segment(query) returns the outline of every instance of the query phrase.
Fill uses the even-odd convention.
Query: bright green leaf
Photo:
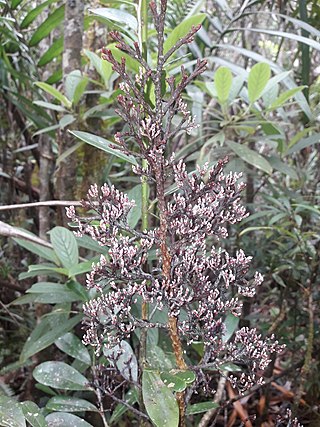
[[[219,100],[221,104],[225,103],[228,99],[232,85],[232,74],[229,68],[225,67],[219,67],[217,71],[215,72],[214,77],[214,81],[216,90],[218,97]]]
[[[34,101],[34,104],[41,107],[52,110],[60,112],[66,112],[66,109],[60,105],[55,104],[43,101]]]
[[[40,25],[33,34],[28,44],[32,47],[37,45],[41,40],[49,35],[53,29],[57,27],[59,24],[63,22],[64,16],[64,11],[65,7],[66,6],[62,5],[53,12],[49,14],[48,18],[40,24]]]
[[[51,95],[59,101],[65,106],[68,108],[71,108],[71,102],[60,92],[52,86],[50,84],[43,82],[35,82],[34,84],[42,89]]]
[[[248,81],[248,93],[249,99],[251,103],[255,102],[261,95],[270,78],[271,73],[270,66],[265,63],[256,63],[252,68],[249,74]]]
[[[198,14],[193,16],[186,19],[177,26],[174,28],[165,41],[164,46],[164,53],[165,53],[171,49],[177,42],[179,40],[185,36],[186,36],[189,31],[190,31],[191,27],[202,23],[206,17],[206,14],[202,13],[203,14]]]
[[[30,10],[23,20],[20,25],[20,28],[23,29],[27,28],[36,18],[39,14],[51,4],[57,1],[58,0],[48,0],[43,2],[36,7],[30,9]]]
[[[54,41],[47,50],[41,57],[39,60],[37,65],[40,67],[46,65],[63,52],[63,37],[60,37]]]
[[[297,93],[302,91],[306,86],[301,86],[291,89],[288,90],[280,94],[280,96],[273,102],[269,108],[270,109],[275,109],[283,106],[287,100],[288,101],[291,98]]]

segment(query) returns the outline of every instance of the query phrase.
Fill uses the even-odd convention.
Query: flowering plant
[[[239,222],[248,215],[239,198],[244,186],[240,174],[223,172],[227,158],[210,167],[206,164],[190,174],[183,160],[177,160],[169,145],[183,131],[190,133],[198,126],[183,97],[186,86],[206,70],[206,60],[198,60],[190,74],[181,66],[181,78],[167,75],[166,63],[177,50],[192,41],[200,27],[195,26],[169,49],[164,50],[164,27],[167,1],[150,2],[158,43],[155,69],[150,66],[143,51],[141,40],[129,46],[117,31],[110,34],[117,42],[117,47],[140,64],[140,72],[133,78],[127,71],[125,58],[118,62],[110,50],[103,50],[103,58],[111,63],[122,79],[118,113],[126,124],[123,132],[116,134],[114,148],[137,160],[133,172],[141,177],[142,185],[152,187],[157,210],[149,224],[145,217],[139,230],[129,227],[128,215],[134,204],[127,195],[105,184],[100,189],[96,184],[92,185],[82,205],[90,213],[85,217],[79,216],[74,207],[67,208],[67,215],[77,226],[79,235],[89,235],[107,250],[87,276],[87,286],[94,289],[98,295],[84,306],[86,332],[84,338],[86,344],[93,346],[98,356],[103,351],[111,364],[108,368],[101,366],[99,377],[95,383],[102,393],[116,398],[116,390],[125,383],[132,383],[140,393],[139,411],[132,405],[133,411],[144,419],[149,417],[155,425],[185,426],[187,404],[191,405],[195,393],[214,393],[211,382],[212,370],[223,372],[223,367],[228,362],[247,366],[241,375],[230,375],[229,381],[242,392],[258,382],[257,373],[264,370],[270,361],[270,354],[282,349],[273,338],[263,340],[255,329],[242,328],[236,332],[232,341],[225,340],[225,320],[227,315],[240,316],[241,310],[240,295],[253,297],[256,287],[263,283],[260,273],[248,274],[251,259],[240,250],[233,256],[219,246],[219,241],[228,236],[228,226]],[[148,331],[156,329],[169,336],[174,358],[170,384],[175,396],[165,384],[165,377],[156,370],[148,351]],[[194,365],[189,365],[188,356],[193,342],[203,342],[202,358]],[[170,422],[158,421],[161,400],[169,397],[173,401],[166,405]],[[137,348],[139,364],[128,342],[134,335],[139,337]],[[180,389],[176,383],[186,372],[189,378]],[[154,103],[148,92],[151,86],[154,93]],[[153,381],[153,389],[148,386],[150,377]],[[107,375],[103,375],[103,368],[107,369]],[[152,403],[149,396],[154,392]]]

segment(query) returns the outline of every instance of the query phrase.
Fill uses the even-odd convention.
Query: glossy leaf
[[[177,26],[172,31],[168,36],[164,43],[164,53],[165,53],[174,46],[177,42],[179,40],[185,36],[187,35],[191,28],[191,27],[202,23],[206,17],[206,14],[202,13],[203,14],[198,14],[193,16],[186,19]]]
[[[97,8],[95,9],[88,9],[95,15],[100,16],[113,22],[118,23],[116,24],[126,25],[134,31],[137,31],[138,25],[137,20],[134,16],[127,12],[123,10],[116,9],[110,8]]]
[[[138,365],[136,357],[129,343],[123,340],[120,344],[116,346],[112,349],[108,349],[104,346],[103,352],[106,357],[110,362],[110,363],[115,364],[118,370],[123,377],[128,380],[132,380],[136,382],[138,379]]]
[[[255,102],[261,95],[270,78],[271,73],[270,66],[265,63],[258,63],[253,66],[249,74],[248,81],[248,93],[249,99],[251,103]]]
[[[133,200],[135,201],[135,205],[134,207],[130,209],[128,216],[128,224],[133,228],[136,226],[141,217],[141,208],[142,204],[141,197],[141,184],[135,186],[129,191],[127,193],[129,200]],[[148,188],[148,194],[149,192],[149,186]]]
[[[59,101],[65,106],[68,108],[70,108],[72,104],[71,103],[64,95],[52,86],[50,84],[43,82],[35,82],[35,85],[39,87],[43,90],[51,95]]]
[[[5,396],[0,396],[0,425],[4,427],[26,427],[25,418],[23,414],[22,410],[18,402],[16,402],[13,398]]]
[[[97,54],[88,50],[84,50],[85,55],[89,58],[91,63],[103,79],[106,86],[108,86],[109,82],[109,80],[113,72],[112,67],[112,65],[108,62],[99,57]]]
[[[229,68],[225,67],[219,67],[217,71],[215,72],[214,77],[214,81],[217,94],[219,100],[222,104],[226,102],[228,99],[232,85],[232,74]]]
[[[87,349],[82,342],[77,336],[72,333],[68,333],[56,339],[55,344],[60,350],[74,358],[79,360],[88,365],[91,365],[91,360],[90,355]]]
[[[224,344],[225,343],[228,342],[236,330],[238,326],[239,322],[239,318],[229,313],[226,317],[224,324],[226,329],[222,339]]]
[[[48,319],[48,318],[43,319],[35,328],[27,340],[24,346],[20,356],[20,361],[24,362],[30,357],[51,345],[61,336],[75,327],[82,319],[83,315],[80,314],[70,318],[61,325],[56,325],[53,329]]]
[[[178,427],[179,423],[179,411],[177,402],[173,394],[166,385],[162,381],[158,372],[149,370],[144,370],[142,376],[142,385],[143,401],[147,412],[153,423],[158,427]]]
[[[53,12],[49,14],[48,18],[40,24],[40,25],[37,29],[33,34],[29,42],[30,47],[35,46],[41,41],[41,40],[49,35],[54,28],[55,28],[63,21],[64,17],[64,11],[65,7],[66,6],[62,5]]]
[[[40,409],[34,402],[30,401],[25,401],[20,404],[25,418],[32,427],[47,427],[47,423],[43,415],[40,411]]]
[[[60,260],[63,266],[67,268],[67,269],[72,267],[78,263],[79,256],[77,243],[75,237],[73,233],[67,229],[63,227],[57,226],[50,231],[50,239],[54,249],[57,256]]]
[[[92,427],[92,425],[87,422],[79,417],[72,414],[70,414],[62,412],[55,412],[50,414],[46,417],[46,421],[47,421],[49,426],[52,427]]]
[[[242,144],[236,143],[229,141],[227,141],[227,145],[243,160],[248,163],[265,172],[269,174],[273,173],[272,172],[272,168],[269,162],[261,155],[254,151],[250,149],[246,146]]]
[[[91,134],[87,132],[79,131],[68,131],[73,135],[83,141],[110,154],[118,157],[132,164],[137,165],[137,161],[133,156],[129,156],[116,149],[110,147],[110,145],[116,145],[116,144],[99,136]]]
[[[65,396],[55,396],[57,397],[52,397],[47,403],[45,407],[51,411],[72,412],[76,412],[91,411],[95,412],[99,410],[89,401],[77,397]]]
[[[33,378],[40,383],[55,389],[68,390],[88,390],[88,380],[81,374],[71,366],[63,362],[44,362],[37,366],[33,372]]]

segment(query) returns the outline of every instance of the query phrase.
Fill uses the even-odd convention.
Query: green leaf
[[[171,49],[177,42],[179,40],[185,36],[187,35],[191,28],[191,27],[202,23],[206,17],[206,14],[202,13],[203,14],[198,14],[193,16],[186,19],[182,22],[176,27],[172,31],[167,38],[164,43],[164,53],[165,53]]]
[[[64,11],[65,7],[66,6],[62,5],[53,12],[49,14],[48,18],[43,22],[42,23],[33,34],[29,42],[29,46],[33,47],[37,45],[41,40],[49,35],[53,29],[57,27],[63,21],[64,17]]]
[[[126,62],[126,66],[133,72],[137,74],[139,71],[140,65],[138,61],[130,56],[124,52],[119,50],[116,46],[116,43],[112,43],[107,46],[107,49],[110,49],[115,59],[119,62],[121,62],[121,57],[125,58]]]
[[[68,270],[64,268],[60,268],[50,265],[42,264],[38,264],[36,265],[29,265],[28,268],[28,272],[21,273],[20,272],[19,279],[23,279],[40,275],[48,275],[56,277],[58,277],[62,275],[68,276]]]
[[[36,297],[34,301],[38,303],[53,304],[68,302],[72,302],[79,301],[79,295],[70,290],[66,285],[48,282],[40,282],[35,284],[29,289],[27,291],[28,294],[36,294]]]
[[[220,405],[214,402],[210,401],[206,402],[203,402],[187,406],[186,413],[188,415],[194,415],[200,413],[206,412],[212,409],[220,408],[219,407]]]
[[[30,9],[30,10],[23,20],[20,25],[20,28],[23,29],[27,28],[36,18],[45,8],[51,4],[57,1],[58,0],[48,0],[35,7]]]
[[[83,274],[92,270],[92,260],[83,262],[80,263],[75,265],[69,269],[69,277],[77,276],[78,275]]]
[[[53,250],[51,249],[36,243],[31,242],[23,239],[13,238],[14,241],[24,248],[33,253],[54,263],[55,263],[59,262]]]
[[[221,104],[225,103],[228,99],[232,85],[232,74],[229,68],[225,67],[219,67],[217,71],[215,72],[214,77],[214,81],[217,94],[219,100]]]
[[[299,178],[297,173],[295,169],[287,164],[287,163],[282,162],[279,157],[274,156],[270,156],[268,159],[269,162],[272,167],[282,173],[289,176],[291,179],[298,180]]]
[[[87,422],[79,417],[72,414],[70,414],[62,412],[55,412],[50,414],[46,417],[46,421],[47,421],[50,427],[92,427],[92,425]]]
[[[52,110],[60,112],[66,112],[67,110],[63,107],[60,105],[55,104],[43,101],[34,101],[34,104],[41,107]]]
[[[77,105],[88,83],[88,78],[82,75],[81,71],[79,70],[72,70],[74,71],[70,72],[66,78],[65,86],[66,94],[67,98],[75,104],[73,105]]]
[[[271,73],[270,66],[265,63],[256,63],[252,68],[249,74],[248,81],[248,93],[249,99],[251,103],[255,102],[261,95],[270,78]]]
[[[88,390],[88,381],[85,377],[72,367],[67,364],[63,362],[53,362],[44,362],[37,366],[33,372],[33,378],[40,383],[55,389],[68,390]]]
[[[191,371],[177,371],[171,370],[170,372],[164,371],[166,372],[161,372],[160,375],[161,379],[166,386],[173,391],[177,392],[181,392],[185,390],[196,378],[194,373]]]
[[[51,345],[61,336],[72,329],[82,320],[83,316],[82,314],[79,314],[62,323],[64,324],[56,325],[53,329],[48,318],[45,318],[36,326],[24,345],[23,349],[20,356],[20,361],[23,363],[30,357]]]
[[[126,405],[119,403],[114,410],[110,419],[110,425],[111,425],[119,421],[119,420],[123,415],[129,409]],[[134,405],[138,401],[138,397],[137,392],[135,389],[130,389],[124,398],[124,401],[130,405]]]
[[[284,154],[288,155],[296,152],[313,145],[319,143],[320,143],[320,133],[316,133],[316,134],[310,136],[306,138],[301,139],[299,142],[290,147],[286,153]]]
[[[95,15],[100,16],[113,22],[115,22],[122,25],[126,25],[134,31],[136,32],[138,27],[137,19],[134,16],[127,12],[123,10],[116,9],[110,8],[97,8],[95,9],[88,9]]]
[[[87,349],[81,341],[77,336],[71,333],[68,333],[56,339],[55,344],[60,350],[74,358],[79,360],[88,365],[91,365],[91,360],[90,355]]]
[[[147,347],[147,360],[150,366],[152,366],[158,369],[165,370],[169,370],[174,368],[174,365],[171,360],[165,352],[163,351],[161,347],[156,346],[150,347],[151,346]]]
[[[105,60],[103,60],[96,54],[95,53],[88,50],[84,50],[85,55],[89,58],[91,63],[103,79],[106,87],[108,87],[109,83],[109,80],[113,72],[112,68],[112,64],[111,64]]]
[[[153,423],[158,427],[178,427],[179,423],[179,411],[176,399],[169,389],[162,381],[158,372],[149,370],[144,370],[142,376],[142,385],[143,401],[147,412]]]
[[[49,84],[44,82],[35,82],[34,84],[39,87],[43,90],[51,95],[59,101],[68,108],[71,108],[72,103],[61,93],[56,89]]]
[[[306,86],[298,86],[298,87],[290,89],[280,94],[280,95],[271,105],[268,109],[275,109],[281,107],[285,104],[285,102],[291,98],[297,93],[302,91]]]
[[[77,243],[74,234],[70,231],[63,227],[57,226],[50,231],[50,239],[57,256],[60,260],[63,266],[68,269],[78,264],[79,255]]]
[[[230,142],[232,141],[227,141],[227,145],[243,160],[248,163],[265,172],[269,174],[273,173],[272,172],[272,168],[269,162],[261,155],[250,149],[246,146],[238,143]]]
[[[5,396],[0,396],[0,425],[4,427],[26,427],[25,418],[23,414],[22,410],[18,402],[17,402],[12,398]]]
[[[229,341],[233,334],[236,330],[238,326],[239,320],[239,318],[229,313],[226,317],[224,324],[226,329],[222,339],[223,343],[225,343]]]
[[[138,366],[136,357],[129,343],[123,340],[120,344],[111,349],[103,348],[103,353],[112,365],[114,364],[114,360],[116,360],[115,364],[118,370],[123,377],[128,380],[132,380],[136,382],[138,379]]]
[[[116,145],[116,144],[99,136],[87,132],[79,131],[68,131],[73,135],[79,139],[91,145],[119,158],[132,164],[137,165],[137,161],[133,156],[129,156],[116,149],[110,147],[110,145]]]
[[[20,404],[24,415],[29,424],[33,427],[47,427],[47,423],[39,408],[34,402],[30,401],[25,401]]]
[[[51,411],[74,412],[94,411],[95,412],[99,410],[96,407],[96,406],[86,400],[75,397],[58,396],[51,398],[47,403],[45,407]]]
[[[42,55],[37,64],[40,67],[46,65],[50,62],[55,58],[62,54],[63,50],[63,37],[60,37],[54,41],[43,55]]]
[[[130,200],[134,200],[135,202],[135,206],[129,211],[128,218],[127,216],[129,226],[133,228],[136,226],[141,217],[141,209],[142,205],[141,194],[142,188],[141,184],[134,186],[129,192],[128,190],[127,194]],[[149,186],[148,188],[148,194],[149,192]],[[149,193],[148,196],[149,198]]]
[[[223,371],[230,372],[240,372],[243,370],[240,367],[230,362],[225,362],[227,363],[221,363],[223,364],[219,365],[218,369],[223,372]]]

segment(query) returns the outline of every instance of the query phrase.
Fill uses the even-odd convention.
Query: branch
[[[52,249],[52,245],[46,241],[38,237],[21,230],[12,226],[1,221],[0,222],[0,235],[8,237],[17,238],[21,238],[41,245]]]
[[[7,205],[0,206],[0,211],[10,210],[17,209],[25,209],[32,207],[53,206],[68,206],[72,205],[77,206],[81,206],[81,203],[78,201],[64,201],[52,200],[50,201],[46,201],[30,203],[19,204]]]

